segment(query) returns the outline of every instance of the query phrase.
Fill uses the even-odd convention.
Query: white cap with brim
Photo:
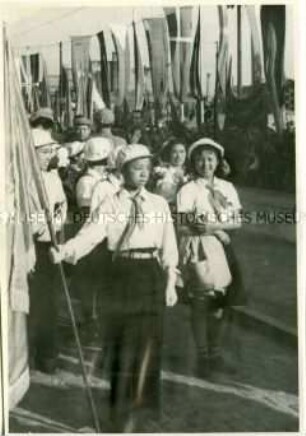
[[[55,146],[58,144],[52,137],[50,131],[41,129],[32,129],[32,132],[33,140],[35,148],[38,148],[46,146]]]
[[[224,156],[224,149],[220,144],[209,138],[201,138],[195,142],[189,147],[188,152],[188,157],[190,160],[192,155],[198,148],[202,147],[206,147],[215,149],[221,156],[222,159]]]
[[[121,149],[118,153],[116,161],[116,165],[119,170],[122,171],[123,167],[128,163],[141,158],[152,158],[153,156],[145,145],[139,144],[130,144],[125,147]]]
[[[72,158],[77,156],[81,154],[84,150],[84,142],[77,141],[73,141],[73,142],[66,144],[66,147],[68,152],[69,158]]]
[[[110,154],[112,149],[112,145],[110,141],[106,138],[100,137],[93,137],[95,138],[91,138],[85,143],[84,150],[84,157],[86,161],[91,162],[97,162],[108,158]]]

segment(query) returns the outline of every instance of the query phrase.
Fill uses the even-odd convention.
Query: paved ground
[[[146,432],[280,432],[298,431],[297,352],[294,347],[277,342],[262,332],[242,328],[235,324],[225,329],[224,343],[226,357],[238,367],[238,374],[232,377],[221,375],[208,382],[194,377],[195,353],[190,327],[188,306],[180,305],[172,309],[167,309],[164,348],[163,379],[163,413],[159,423],[147,419],[139,430]],[[233,239],[249,296],[249,308],[278,320],[291,327],[296,327],[296,258],[295,245],[281,238],[270,237],[262,233],[241,231]],[[64,347],[61,353],[62,376],[68,385],[64,388],[51,387],[45,377],[38,373],[33,374],[31,387],[25,398],[11,414],[10,432],[71,432],[92,427],[76,356],[75,349]],[[108,381],[97,372],[95,377],[91,377],[103,430],[105,426],[107,414]],[[253,190],[249,201],[253,204],[259,197]],[[264,200],[269,204],[274,195],[270,193]],[[283,199],[288,205],[292,200],[292,196]],[[273,200],[279,205],[283,198]],[[87,361],[92,356],[86,354]]]
[[[194,377],[195,356],[193,340],[190,331],[188,307],[180,305],[172,309],[167,309],[164,354],[163,377],[163,410],[160,422],[145,421],[138,431],[151,432],[240,432],[244,431],[279,432],[298,430],[297,363],[296,350],[273,342],[269,338],[259,335],[253,331],[243,330],[233,325],[230,335],[227,328],[225,339],[226,346],[225,355],[239,368],[236,376],[218,375],[208,382]],[[92,427],[76,356],[75,350],[66,348],[61,353],[62,377],[68,383],[65,388],[50,387],[45,377],[38,373],[33,373],[31,388],[25,398],[11,414],[10,432],[69,432]],[[91,379],[103,429],[107,420],[107,399],[109,386],[106,378],[101,378],[97,372]],[[86,355],[89,362],[90,353]]]
[[[297,306],[296,249],[294,244],[283,240],[258,234],[243,232],[237,233],[233,239],[235,250],[239,259],[249,299],[248,306],[262,314],[270,316],[280,321],[289,327],[296,328],[297,310]]]

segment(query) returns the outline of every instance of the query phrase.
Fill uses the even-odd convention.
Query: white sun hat
[[[224,148],[220,144],[213,140],[209,138],[201,138],[195,142],[189,147],[188,152],[188,157],[190,160],[192,155],[198,147],[206,146],[215,149],[221,156],[222,159],[224,156]]]
[[[145,145],[139,144],[130,144],[125,147],[124,147],[119,151],[117,156],[116,163],[117,168],[121,171],[124,166],[128,163],[137,159],[144,158],[151,158],[153,157],[149,150]]]

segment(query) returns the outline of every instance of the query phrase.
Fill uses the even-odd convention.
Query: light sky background
[[[133,19],[139,23],[144,18],[164,15],[163,9],[159,7],[93,7],[59,7],[47,8],[32,5],[26,6],[11,7],[1,5],[2,15],[7,23],[8,32],[16,53],[19,54],[41,52],[47,63],[48,74],[56,76],[59,72],[59,42],[63,41],[63,61],[66,66],[71,66],[71,56],[70,35],[93,35],[90,52],[92,60],[99,60],[98,40],[95,35],[109,25],[123,41],[126,29],[131,23]],[[208,72],[210,76],[210,94],[213,90],[215,65],[215,48],[219,33],[217,6],[201,6],[201,12],[203,23],[203,63],[202,73],[205,78]],[[242,80],[244,85],[251,84],[250,33],[246,12],[242,8],[242,50],[243,54],[242,73]],[[293,12],[291,7],[287,6],[285,62],[285,73],[288,78],[294,78]],[[237,57],[236,44],[236,10],[229,10],[229,41],[230,49],[233,59],[233,74],[234,84],[236,81],[236,61]],[[194,23],[196,23],[198,4],[194,4]],[[148,55],[144,50],[143,55],[144,64],[148,63]],[[257,5],[256,11],[259,21],[259,9]]]

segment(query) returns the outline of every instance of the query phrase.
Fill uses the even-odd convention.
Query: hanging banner
[[[182,7],[180,8],[164,8],[167,21],[170,43],[171,62],[173,78],[174,92],[175,96],[179,99],[181,103],[185,102],[191,94],[190,85],[190,73],[193,44],[193,26],[192,17],[193,7]]]
[[[272,113],[273,113],[276,131],[281,134],[284,128],[283,111],[284,62],[285,35],[286,23],[286,5],[280,5],[270,6],[266,5],[261,7],[261,16],[263,43],[265,72],[267,86],[269,93],[269,99]]]
[[[33,270],[36,262],[31,215],[42,210],[42,205],[39,200],[37,181],[40,173],[27,116],[22,100],[17,73],[15,69],[13,55],[4,32],[4,45],[3,50],[4,64],[5,142],[6,201],[5,209],[9,216],[14,216],[14,220],[8,220],[6,228],[6,262],[8,268],[4,292],[8,294],[9,301],[8,314],[9,371],[9,405],[11,409],[19,403],[29,388],[30,378],[28,363],[27,316],[29,309],[29,299],[27,274]]]
[[[204,97],[202,90],[200,79],[201,73],[201,58],[200,58],[203,47],[201,47],[201,19],[200,6],[199,8],[197,26],[193,46],[190,70],[190,85],[191,93],[196,99],[200,99]]]
[[[178,99],[180,95],[181,84],[180,65],[180,52],[178,42],[179,30],[178,26],[178,22],[177,11],[175,7],[171,7],[167,8],[164,8],[165,15],[166,17],[169,36],[170,44],[171,68],[172,72],[173,84],[173,93]]]
[[[139,45],[139,41],[137,36],[136,25],[133,21],[133,33],[134,55],[134,59],[135,81],[135,110],[142,110],[143,105],[144,101],[144,90],[145,92],[144,83],[144,68],[141,54]]]
[[[89,51],[91,36],[72,36],[71,39],[72,61],[72,70],[77,99],[76,104],[76,115],[83,115],[89,118],[87,99],[88,84],[90,63]]]
[[[155,102],[158,102],[162,107],[165,103],[166,99],[166,95],[168,91],[168,51],[167,30],[166,23],[164,18],[152,18],[144,20],[148,45],[152,80],[153,93]]]
[[[254,86],[261,84],[263,81],[263,76],[262,74],[263,70],[262,47],[258,23],[256,15],[256,7],[252,5],[253,6],[245,6],[247,14],[249,24],[251,32],[251,39],[252,61],[252,82]]]
[[[102,96],[103,100],[108,108],[112,107],[111,106],[110,80],[108,60],[109,55],[108,54],[106,40],[105,29],[97,34],[99,42],[100,49],[101,67],[101,78]]]
[[[216,79],[215,102],[215,109],[216,113],[215,115],[217,123],[217,127],[219,131],[223,130],[225,126],[226,114],[226,93],[227,83],[228,61],[229,53],[228,30],[228,15],[226,6],[218,6],[219,28],[219,42],[218,47]]]
[[[115,91],[115,105],[120,106],[123,104],[125,93],[125,57],[124,50],[121,43],[119,39],[114,31],[112,31],[112,37],[115,49],[116,54],[116,58],[117,64],[116,62],[117,74],[117,81]]]

